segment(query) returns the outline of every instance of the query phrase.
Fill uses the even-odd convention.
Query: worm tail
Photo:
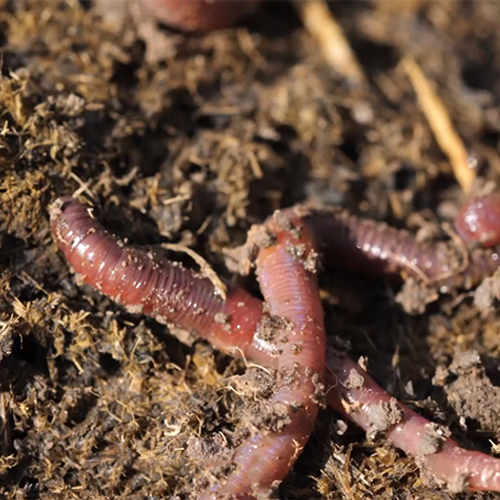
[[[259,250],[257,258],[257,272],[262,291],[270,311],[269,323],[266,333],[268,339],[280,353],[277,359],[277,389],[268,404],[282,421],[284,429],[262,430],[238,448],[232,460],[236,468],[218,494],[243,495],[268,492],[273,484],[279,483],[288,473],[305,446],[313,429],[318,411],[317,393],[322,390],[325,359],[325,336],[322,310],[315,275],[309,271],[314,253],[311,233],[297,217],[291,226],[290,213],[283,218],[283,213],[266,222],[265,227],[277,241]]]
[[[130,312],[146,314],[165,324],[171,324],[202,336],[221,349],[240,349],[247,355],[259,359],[261,349],[252,344],[253,334],[262,316],[260,302],[239,288],[230,288],[226,301],[217,295],[211,281],[156,253],[125,245],[122,241],[107,232],[93,216],[90,209],[70,197],[57,199],[50,208],[51,228],[55,240],[74,270],[82,276],[84,282],[128,308]]]
[[[469,289],[475,287],[494,272],[500,266],[500,246],[486,249],[477,247],[467,255],[457,255],[457,250],[447,243],[430,244],[417,241],[414,235],[404,230],[399,230],[389,226],[385,223],[361,219],[344,210],[334,209],[306,210],[305,219],[319,240],[324,256],[324,264],[338,268],[343,266],[362,274],[376,276],[400,276],[404,279],[411,277],[421,282],[441,287],[453,288],[460,287]]]
[[[421,279],[433,279],[450,271],[448,264],[449,256],[444,247],[432,246],[417,242],[414,236],[408,232],[391,227],[385,223],[362,219],[355,216],[344,210],[334,208],[330,209],[309,211],[305,221],[311,226],[321,245],[321,249],[324,253],[325,264],[335,267],[345,266],[358,272],[375,276],[386,275],[403,275]]]
[[[456,442],[449,438],[446,430],[424,418],[393,398],[386,392],[356,363],[343,354],[329,350],[327,356],[327,404],[335,409],[369,433],[381,433],[391,441],[393,445],[414,457],[425,476],[453,491],[461,491],[465,488],[476,490],[500,491],[500,460],[480,452],[461,448]]]

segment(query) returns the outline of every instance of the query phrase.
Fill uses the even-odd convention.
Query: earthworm
[[[81,274],[83,281],[127,308],[131,313],[142,313],[152,317],[162,324],[174,325],[204,338],[218,348],[232,351],[236,347],[258,362],[261,358],[260,353],[271,348],[265,341],[255,342],[253,337],[262,316],[261,303],[240,288],[229,288],[227,299],[223,300],[214,290],[214,286],[210,280],[185,268],[179,263],[171,261],[155,252],[129,246],[115,236],[108,233],[94,217],[90,209],[70,197],[64,197],[55,201],[49,210],[53,236],[63,254],[77,273]]]
[[[206,278],[200,276],[159,256],[126,246],[105,231],[84,206],[69,197],[56,200],[50,209],[52,232],[58,245],[76,271],[81,273],[86,282],[133,309],[174,324],[208,340],[221,349],[240,355],[265,366],[279,368],[280,357],[275,345],[262,335],[254,334],[271,317],[266,313],[260,301],[237,287],[229,288],[226,301],[217,296],[214,285]],[[460,448],[455,442],[438,432],[434,435],[435,451],[429,452],[429,436],[430,422],[397,402],[382,389],[355,363],[348,358],[335,352],[329,352],[325,384],[328,405],[340,411],[368,432],[380,431],[399,448],[416,458],[417,462],[436,480],[445,482],[448,486],[458,488],[457,477],[463,485],[473,489],[500,491],[500,460],[481,453]],[[393,410],[395,419],[386,423],[386,428],[374,425],[374,414],[380,413],[381,405]],[[310,211],[306,216],[313,232],[322,228],[325,221]],[[259,267],[262,287],[266,289],[265,249],[260,249]],[[299,217],[305,213],[302,208],[295,211]],[[224,321],[215,319],[222,313]],[[296,287],[299,296],[303,292]]]
[[[187,31],[208,31],[231,26],[241,19],[254,11],[261,0],[146,0],[141,0],[145,7],[155,16],[157,20],[164,23],[169,26]]]
[[[384,390],[356,363],[345,355],[329,349],[327,353],[327,404],[341,413],[369,433],[381,433],[396,447],[414,457],[424,474],[440,484],[444,483],[449,490],[458,492],[464,489],[479,490],[500,491],[500,460],[480,452],[463,449],[454,441],[448,437],[449,432],[416,413],[392,397]],[[329,390],[334,386],[337,390]],[[338,385],[333,385],[334,379]]]
[[[432,244],[418,241],[414,235],[405,230],[397,229],[385,223],[360,218],[344,210],[336,208],[315,210],[303,207],[303,218],[317,236],[323,256],[323,264],[335,267],[344,267],[366,275],[392,277],[397,276],[405,278],[411,277],[424,284],[447,288],[471,288],[478,285],[486,277],[490,276],[500,265],[500,249],[494,248],[489,249],[477,248],[462,255],[449,244],[442,242]]]
[[[500,244],[500,192],[494,192],[486,195],[474,198],[465,204],[457,215],[455,222],[455,226],[457,231],[463,240],[469,242],[477,242],[486,247],[495,246]]]
[[[282,430],[264,433],[260,431],[237,449],[233,459],[236,468],[228,478],[225,485],[217,490],[217,494],[234,495],[264,493],[286,476],[305,446],[314,427],[319,407],[319,396],[322,391],[325,363],[325,336],[322,307],[315,275],[315,252],[312,234],[302,221],[289,212],[276,212],[261,228],[255,228],[250,234],[263,233],[257,237],[260,246],[256,260],[257,276],[270,314],[265,332],[257,332],[257,336],[265,334],[280,353],[277,358],[277,389],[268,404],[286,421]]]
[[[220,347],[238,347],[250,358],[262,361],[262,352],[276,360],[280,386],[270,403],[287,423],[283,431],[257,435],[237,449],[234,459],[236,467],[219,493],[235,495],[268,491],[273,483],[285,477],[305,445],[314,426],[318,410],[318,400],[315,396],[323,381],[325,357],[325,338],[322,309],[315,277],[306,267],[310,265],[314,252],[310,230],[298,228],[283,230],[273,218],[267,225],[275,234],[276,243],[260,250],[257,261],[259,280],[269,306],[269,314],[263,314],[260,302],[238,288],[231,289],[225,302],[214,293],[214,286],[208,279],[196,276],[190,271],[165,259],[136,248],[126,246],[103,229],[85,207],[71,198],[61,198],[51,207],[52,231],[59,246],[68,260],[87,283],[136,311],[196,332]],[[216,315],[224,315],[224,327],[216,319]]]

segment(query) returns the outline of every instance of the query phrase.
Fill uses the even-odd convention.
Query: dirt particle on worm
[[[291,423],[290,410],[290,406],[282,402],[277,402],[275,403],[261,404],[256,407],[250,416],[252,424],[259,432],[270,432],[275,433],[283,431]]]
[[[360,389],[363,387],[364,383],[364,378],[360,375],[358,371],[357,371],[353,369],[349,372],[348,378],[344,381],[341,383],[348,389]]]
[[[287,250],[290,255],[294,258],[301,262],[306,270],[312,273],[316,273],[318,268],[319,256],[317,252],[311,249],[309,249],[303,244],[292,244],[287,246]]]
[[[374,439],[377,435],[386,431],[396,424],[400,423],[403,417],[403,413],[398,404],[397,400],[392,399],[388,402],[384,402],[377,405],[373,405],[370,411],[369,427],[367,431],[367,437],[370,439]]]
[[[441,445],[447,438],[451,436],[451,433],[449,429],[443,426],[436,423],[428,423],[425,427],[425,433],[422,437],[419,448],[418,455],[421,456],[429,455],[435,453],[439,450]]]
[[[268,343],[276,343],[278,339],[282,341],[282,331],[290,327],[289,323],[283,318],[281,317],[270,315],[265,315],[259,324],[255,336],[260,340],[264,341]]]

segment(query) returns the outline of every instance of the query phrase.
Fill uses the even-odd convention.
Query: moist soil
[[[267,416],[257,410],[272,392],[272,379],[202,342],[126,310],[86,286],[80,286],[51,238],[47,206],[59,196],[76,193],[93,204],[106,227],[136,244],[153,246],[168,242],[191,247],[220,275],[259,293],[254,277],[238,278],[227,267],[223,253],[242,244],[252,223],[260,222],[278,208],[301,202],[342,206],[357,214],[441,238],[464,200],[447,158],[440,150],[400,61],[411,56],[430,80],[455,125],[481,180],[499,183],[500,97],[500,2],[407,1],[336,2],[330,6],[365,74],[366,85],[354,85],[328,62],[290,4],[270,1],[255,16],[234,28],[205,34],[185,34],[163,27],[117,2],[2,1],[0,6],[0,499],[190,498],[211,479],[210,457],[227,455],[248,434],[249,420]],[[449,430],[460,444],[490,453],[500,452],[500,317],[494,308],[499,283],[490,282],[476,303],[472,292],[458,291],[440,296],[419,314],[407,314],[396,299],[399,289],[392,284],[339,270],[320,274],[328,336],[346,347],[392,395]],[[285,499],[500,498],[491,493],[448,493],[423,478],[413,460],[389,445],[379,433],[364,433],[332,411],[324,408],[306,450],[274,496]],[[174,256],[196,267],[185,255]]]

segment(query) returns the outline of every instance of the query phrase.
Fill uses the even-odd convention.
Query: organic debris
[[[341,205],[357,213],[413,229],[438,228],[436,221],[450,222],[464,199],[453,174],[454,163],[421,111],[415,89],[400,62],[413,60],[433,86],[479,176],[499,185],[500,118],[499,3],[415,0],[411,2],[332,2],[329,8],[344,44],[364,75],[362,92],[343,77],[346,72],[332,65],[289,3],[268,2],[253,19],[234,28],[202,35],[173,32],[127,13],[105,15],[85,0],[0,2],[0,499],[189,499],[191,490],[209,482],[206,457],[230,452],[248,427],[248,420],[264,397],[254,386],[267,383],[264,374],[239,380],[247,367],[200,342],[185,346],[154,320],[131,314],[87,287],[79,287],[50,236],[47,207],[56,197],[76,193],[90,197],[106,227],[137,245],[175,244],[193,250],[220,279],[235,279],[224,264],[224,252],[242,244],[252,223],[264,220],[274,209],[305,201]],[[321,274],[328,332],[349,346],[352,357],[366,356],[368,369],[391,394],[450,430],[457,440],[486,451],[498,445],[498,397],[489,397],[489,411],[474,414],[474,387],[492,388],[499,380],[476,364],[470,382],[463,367],[450,364],[456,353],[474,351],[484,360],[500,357],[499,316],[494,310],[482,315],[469,294],[443,297],[419,316],[406,315],[394,299],[396,291],[386,283],[340,272]],[[383,442],[375,431],[368,437],[330,411],[323,411],[311,441],[278,494],[287,499],[450,498],[450,494],[422,478],[414,462]],[[462,493],[457,498],[494,498],[489,493]],[[253,278],[245,278],[245,286],[257,293]],[[185,265],[193,266],[191,259],[180,254]],[[434,378],[445,370],[452,378]],[[470,180],[460,182],[467,192]]]

